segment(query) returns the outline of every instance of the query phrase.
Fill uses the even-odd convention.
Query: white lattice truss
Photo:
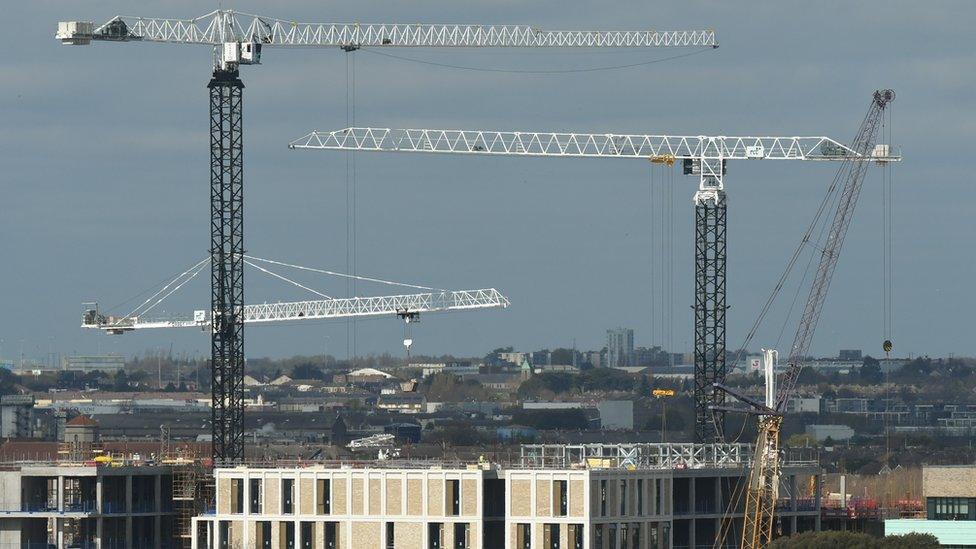
[[[96,28],[91,36],[76,36],[72,38],[123,41],[140,41],[216,45],[229,42],[256,42],[271,46],[297,46],[320,47],[336,46],[381,47],[575,47],[716,47],[715,31],[711,30],[677,31],[640,30],[636,31],[549,31],[522,25],[493,25],[415,24],[303,23],[225,10],[217,10],[193,19],[171,19],[118,16]],[[124,22],[126,32],[119,35],[120,22]]]
[[[488,289],[450,291],[387,296],[347,298],[248,305],[244,306],[244,323],[249,324],[286,321],[332,319],[354,317],[405,315],[425,313],[508,307],[511,302],[494,288]],[[169,318],[143,319],[139,317],[117,318],[98,314],[86,315],[82,327],[97,329],[112,333],[121,333],[132,330],[158,328],[209,327],[211,323],[210,311],[197,311],[194,315]]]
[[[592,468],[658,469],[715,467],[745,467],[751,463],[753,446],[749,444],[636,443],[632,444],[595,444],[573,445],[549,444],[521,445],[521,461],[523,467],[562,467],[585,466]]]
[[[621,158],[658,160],[705,159],[721,159],[810,160],[833,161],[863,157],[843,144],[824,136],[786,137],[764,136],[700,136],[531,132],[466,130],[364,128],[358,127],[325,132],[315,131],[291,142],[288,147],[295,149],[316,149],[393,152],[413,152],[523,156]],[[869,157],[872,161],[896,160],[892,157]]]
[[[900,156],[890,154],[887,146],[866,156],[831,138],[823,136],[709,136],[555,132],[529,132],[507,131],[373,128],[356,127],[324,132],[314,131],[289,143],[291,149],[305,149],[386,152],[406,152],[543,157],[645,159],[653,162],[670,164],[678,160],[695,161],[694,171],[700,178],[699,190],[695,196],[695,201],[723,199],[725,166],[726,160],[785,160],[830,161],[861,160],[878,162],[899,161]]]

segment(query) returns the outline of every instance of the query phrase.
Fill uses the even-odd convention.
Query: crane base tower
[[[208,87],[210,92],[211,268],[212,343],[211,348],[213,456],[215,465],[228,464],[242,461],[244,456],[243,425],[243,385],[244,371],[243,328],[244,297],[243,196],[243,85],[237,69],[216,68]]]
[[[717,411],[712,407],[724,403],[724,394],[715,388],[715,383],[724,383],[726,376],[726,231],[727,207],[725,193],[720,191],[713,196],[696,199],[695,214],[695,294],[694,317],[695,347],[694,394],[696,418],[696,441],[704,443],[721,441],[725,412]]]

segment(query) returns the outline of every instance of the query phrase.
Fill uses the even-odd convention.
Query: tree
[[[859,533],[832,531],[808,532],[788,537],[779,538],[769,545],[769,549],[915,549],[937,549],[939,545],[938,540],[930,534],[918,534],[892,535],[881,538],[876,538],[866,534]]]
[[[870,356],[865,356],[859,373],[861,382],[869,384],[878,384],[882,382],[883,378],[883,373],[879,361]]]

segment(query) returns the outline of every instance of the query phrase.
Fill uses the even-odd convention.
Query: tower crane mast
[[[826,136],[727,136],[529,132],[466,130],[366,128],[361,127],[322,132],[314,131],[291,142],[288,147],[295,149],[429,153],[559,158],[643,159],[656,163],[670,164],[681,161],[685,175],[698,175],[699,186],[694,198],[696,210],[695,299],[694,309],[696,438],[700,442],[720,441],[724,392],[716,386],[724,383],[726,374],[725,299],[725,177],[727,160],[789,160],[847,162],[860,166],[869,161],[898,161],[886,148],[856,150]]]
[[[264,47],[336,47],[348,52],[364,47],[391,47],[614,48],[717,47],[714,30],[680,31],[549,31],[521,25],[331,24],[310,24],[219,9],[193,19],[175,19],[117,16],[98,26],[89,21],[60,21],[55,37],[67,45],[86,45],[95,42],[142,42],[205,45],[213,48],[213,74],[208,86],[210,97],[211,266],[213,459],[216,464],[232,464],[244,459],[243,402],[244,352],[243,348],[244,302],[243,273],[243,85],[238,67],[260,64]]]

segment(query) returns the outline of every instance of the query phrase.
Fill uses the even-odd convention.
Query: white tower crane
[[[118,16],[98,26],[89,21],[60,21],[55,37],[68,45],[86,45],[95,42],[152,42],[211,46],[213,51],[213,75],[210,81],[211,221],[212,336],[211,353],[213,373],[213,455],[215,463],[231,463],[243,460],[243,328],[245,307],[243,293],[243,85],[238,67],[259,64],[264,47],[336,47],[348,52],[364,47],[392,47],[613,48],[716,47],[715,33],[710,30],[688,31],[549,31],[521,25],[333,24],[308,24],[220,9],[192,19],[172,19]]]
[[[868,151],[855,150],[831,138],[822,136],[728,136],[567,133],[465,130],[365,128],[361,127],[322,132],[315,131],[291,142],[288,147],[295,149],[438,153],[477,155],[502,155],[539,157],[641,159],[669,165],[681,160],[685,174],[699,176],[699,187],[694,196],[696,211],[695,316],[695,381],[696,437],[699,442],[720,441],[724,416],[720,408],[725,396],[714,384],[723,383],[726,375],[725,298],[726,247],[725,186],[726,162],[730,160],[877,161],[898,161],[884,144]]]

